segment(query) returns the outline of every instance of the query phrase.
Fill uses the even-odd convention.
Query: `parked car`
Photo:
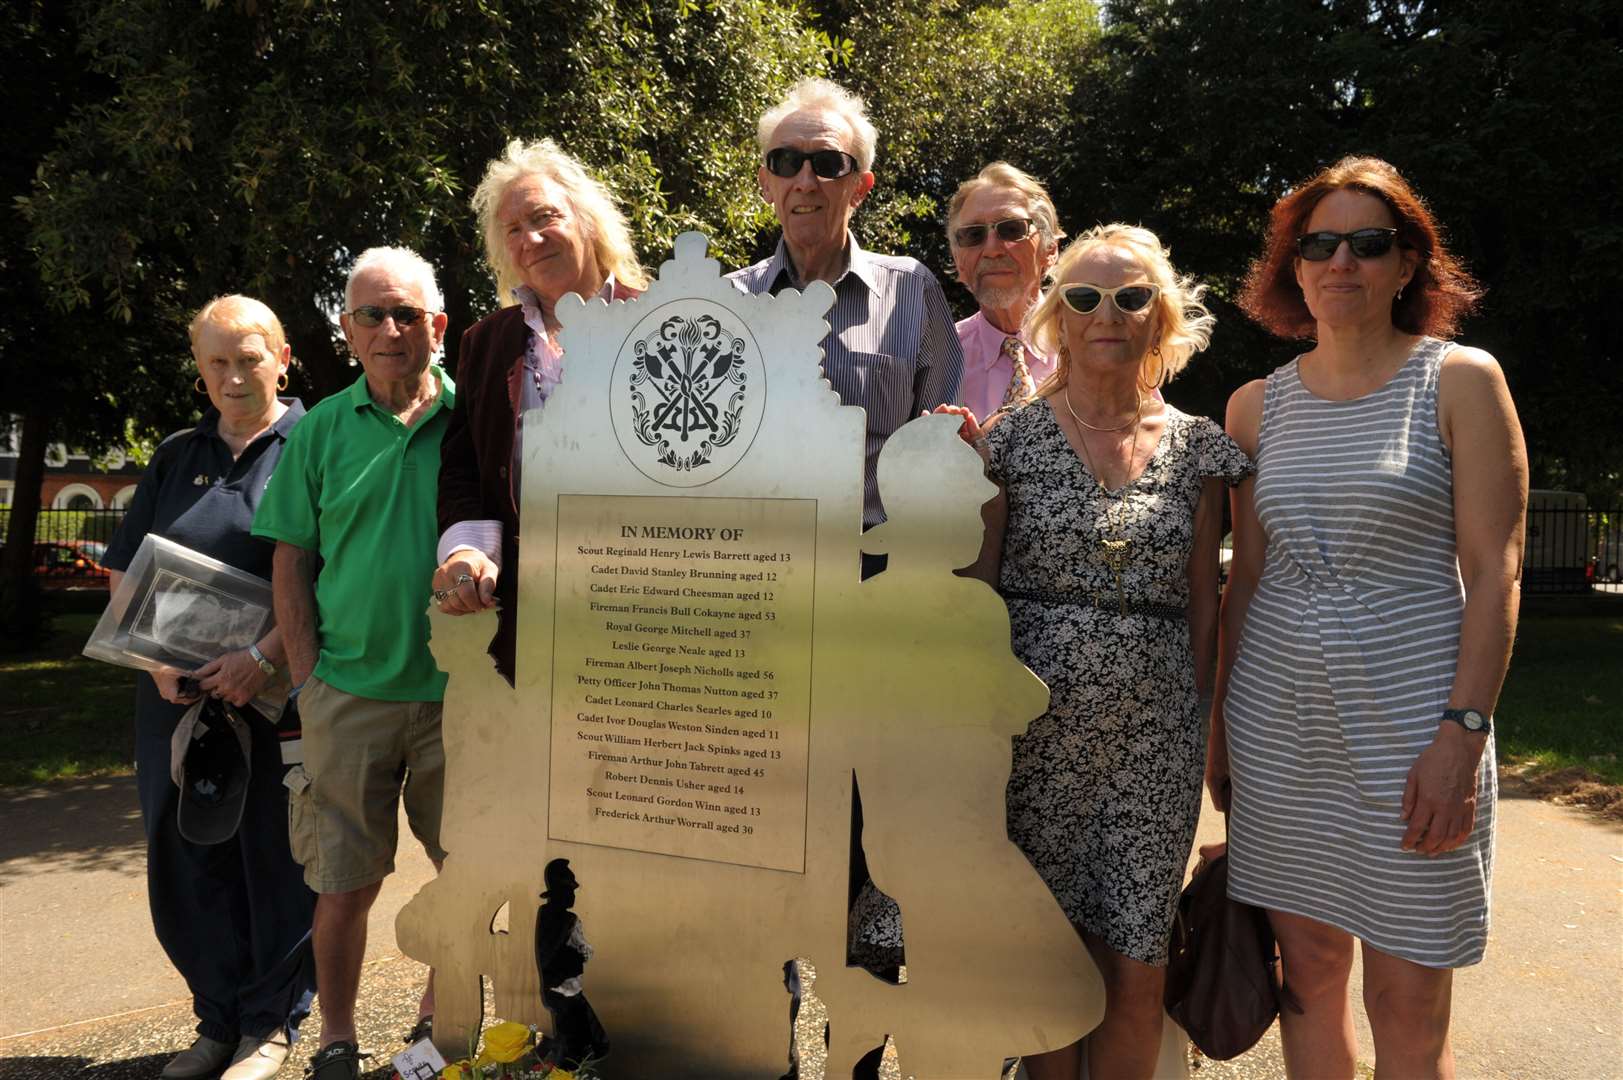
[[[1615,534],[1600,544],[1596,557],[1594,574],[1597,581],[1612,584],[1623,583],[1623,553],[1623,538]]]
[[[106,589],[108,582],[108,570],[99,562],[106,552],[106,545],[95,541],[41,541],[34,544],[33,575],[42,587],[49,589],[71,589],[75,588]],[[5,549],[0,545],[0,554]]]

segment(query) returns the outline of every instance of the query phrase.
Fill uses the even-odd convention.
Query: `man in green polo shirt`
[[[454,384],[432,361],[448,324],[432,268],[413,251],[377,247],[361,254],[348,280],[342,330],[364,373],[349,389],[319,402],[292,431],[255,516],[253,534],[276,542],[272,593],[300,702],[305,763],[290,774],[290,841],[307,883],[318,895],[312,935],[323,1024],[319,1051],[312,1059],[312,1080],[356,1080],[360,1067],[354,1016],[369,910],[394,862],[398,800],[403,797],[411,829],[438,867],[445,854],[439,843],[444,767],[440,722],[445,680],[429,651],[427,609],[437,536],[436,504],[441,438],[452,413]],[[420,1002],[420,1018],[433,1014],[433,972]]]

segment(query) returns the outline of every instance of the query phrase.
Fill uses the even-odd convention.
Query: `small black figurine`
[[[602,1059],[610,1050],[606,1032],[582,991],[581,976],[593,951],[584,936],[581,920],[571,911],[579,885],[565,858],[549,861],[544,870],[545,891],[541,894],[544,902],[537,911],[535,930],[535,953],[544,1003],[552,1018],[553,1036],[558,1046],[558,1065],[573,1072],[584,1061]]]

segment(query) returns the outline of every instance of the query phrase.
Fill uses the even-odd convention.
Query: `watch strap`
[[[1460,724],[1466,730],[1473,733],[1488,734],[1492,732],[1491,718],[1489,714],[1480,710],[1472,709],[1451,709],[1443,710],[1442,719]]]
[[[256,643],[250,645],[248,650],[251,656],[265,674],[275,674],[277,668],[259,649]]]

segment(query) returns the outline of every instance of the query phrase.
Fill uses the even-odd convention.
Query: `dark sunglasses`
[[[1034,224],[1029,218],[1007,218],[988,224],[977,224],[960,227],[954,230],[953,237],[955,245],[962,248],[980,247],[986,240],[990,231],[995,232],[1000,241],[1006,244],[1016,243],[1026,238],[1035,228]]]
[[[403,305],[386,308],[374,305],[363,305],[347,313],[352,320],[360,326],[367,328],[374,328],[380,326],[385,318],[392,318],[397,327],[405,328],[414,325],[428,313],[424,308]]]
[[[1144,283],[1121,286],[1109,289],[1089,284],[1080,284],[1063,287],[1061,291],[1061,299],[1072,310],[1081,315],[1092,314],[1100,305],[1106,296],[1110,297],[1117,310],[1125,314],[1137,313],[1148,307],[1158,295],[1159,289],[1155,284]]]
[[[829,149],[806,152],[780,146],[768,152],[765,157],[765,163],[769,172],[781,178],[792,178],[798,175],[804,163],[810,161],[813,173],[821,179],[837,179],[848,175],[857,169],[857,161],[853,156],[842,151]]]
[[[1392,249],[1398,231],[1394,228],[1381,228],[1371,227],[1344,233],[1325,231],[1311,233],[1300,236],[1296,242],[1300,257],[1308,261],[1326,261],[1333,257],[1343,241],[1347,242],[1353,255],[1361,259],[1372,259],[1384,256]]]

